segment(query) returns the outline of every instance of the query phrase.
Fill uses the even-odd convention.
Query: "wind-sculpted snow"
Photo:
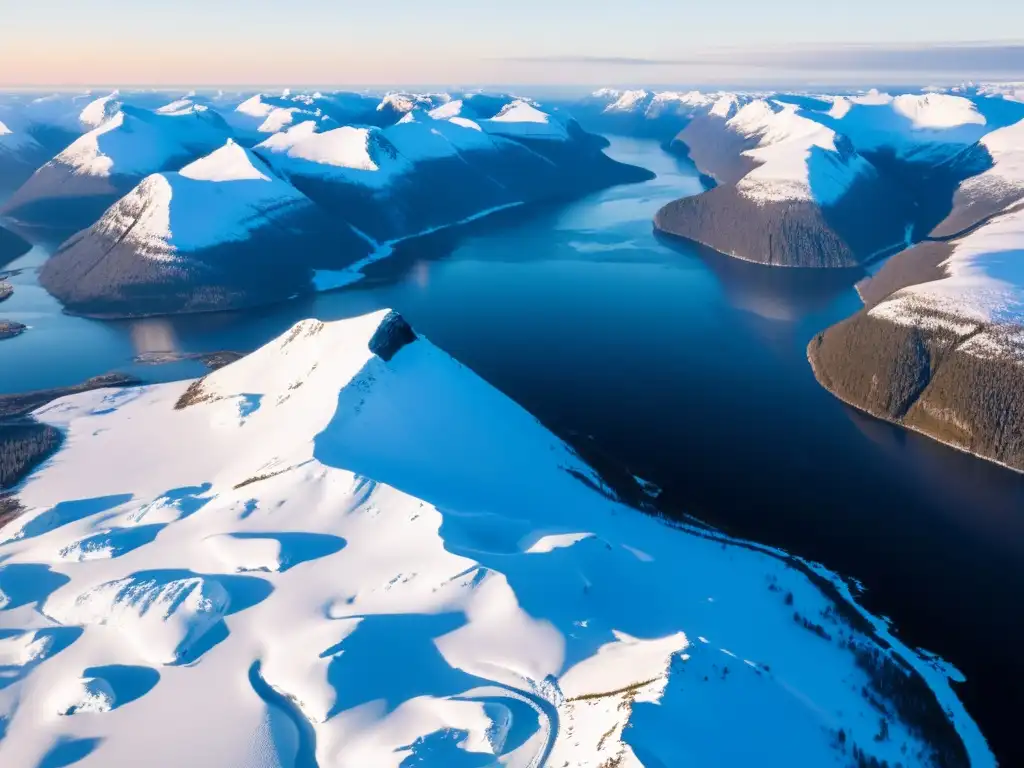
[[[992,757],[937,664],[910,651],[852,604],[834,602],[846,586],[820,571],[704,530],[675,527],[623,505],[587,465],[528,414],[425,339],[402,331],[403,344],[381,343],[408,326],[384,311],[336,323],[304,321],[266,347],[199,380],[140,388],[112,405],[100,390],[55,401],[34,415],[67,433],[61,451],[17,489],[25,514],[2,531],[0,586],[14,597],[0,612],[2,752],[6,765],[34,765],[76,745],[76,765],[225,766],[569,765],[748,765],[781,759],[788,765],[845,766],[860,758],[904,765],[992,766]],[[74,560],[59,555],[76,543],[144,525],[163,526],[149,542],[96,559]]]

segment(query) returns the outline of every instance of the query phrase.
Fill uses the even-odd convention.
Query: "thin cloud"
[[[1024,72],[1024,43],[981,43],[959,44],[944,44],[893,46],[855,45],[838,45],[820,48],[800,48],[780,50],[719,49],[698,52],[683,58],[614,57],[604,56],[550,56],[509,58],[504,61],[572,64],[659,67],[726,65],[768,69],[833,71],[928,72],[951,74],[982,72]]]

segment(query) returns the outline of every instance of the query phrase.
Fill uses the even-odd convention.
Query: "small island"
[[[24,324],[8,320],[0,320],[0,340],[6,340],[17,336],[24,332],[28,328]]]

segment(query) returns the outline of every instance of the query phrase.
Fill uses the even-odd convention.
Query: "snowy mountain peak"
[[[973,102],[961,96],[941,93],[903,94],[895,97],[892,101],[894,111],[910,120],[914,130],[939,129],[946,129],[964,125],[986,125],[986,119],[977,109]]]
[[[564,141],[568,139],[567,127],[559,120],[554,119],[552,115],[523,100],[515,100],[506,105],[493,117],[480,123],[487,131],[515,138],[533,138]]]
[[[234,111],[255,117],[266,117],[275,107],[264,102],[262,94],[255,94],[238,105]]]
[[[97,99],[89,103],[79,114],[79,121],[89,129],[94,129],[108,120],[122,107],[117,98],[119,92],[115,92]]]
[[[437,119],[448,119],[460,116],[465,102],[461,99],[454,99],[446,103],[431,110],[428,114]]]
[[[187,165],[179,172],[181,176],[192,179],[218,182],[244,180],[271,180],[270,172],[262,162],[248,150],[237,144],[232,139],[228,139],[226,144],[212,153]]]
[[[759,164],[736,184],[741,193],[760,202],[776,202],[798,200],[812,200],[824,205],[833,204],[846,193],[859,176],[874,174],[873,168],[830,128],[802,115],[796,105],[772,100],[758,99],[744,105],[726,123],[726,127],[746,137],[757,139],[757,146],[742,153]]]
[[[733,94],[725,94],[714,101],[714,102],[709,110],[709,114],[718,118],[727,119],[731,118],[737,111],[739,107],[739,100],[737,96]]]
[[[639,90],[628,90],[620,94],[618,99],[607,107],[605,111],[610,112],[621,111],[625,112],[634,110],[640,105],[650,100],[651,96],[650,92],[641,89]]]
[[[273,136],[256,146],[256,150],[267,150],[272,165],[281,167],[286,174],[289,169],[320,175],[342,174],[351,181],[375,186],[386,185],[393,174],[404,171],[408,164],[379,128],[344,126],[319,133],[314,132],[315,126],[301,124],[293,129]]]

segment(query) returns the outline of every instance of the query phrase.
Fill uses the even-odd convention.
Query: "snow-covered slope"
[[[522,100],[518,100],[508,104],[492,118],[480,121],[480,125],[489,133],[513,138],[558,141],[565,141],[569,139],[569,131],[564,122],[534,105]]]
[[[933,164],[943,160],[977,141],[989,131],[986,119],[971,100],[962,96],[942,93],[908,94],[891,95],[873,90],[863,95],[834,97],[831,109],[817,118],[848,137],[859,151],[890,151],[903,160]]]
[[[239,104],[233,111],[224,112],[225,119],[231,127],[237,137],[249,143],[256,143],[271,135],[301,123],[312,121],[320,126],[320,130],[336,127],[336,123],[325,115],[313,103],[307,104],[287,98],[276,98],[261,94],[256,94]]]
[[[396,315],[382,312],[329,325],[306,320],[256,353],[198,381],[78,395],[48,405],[36,417],[67,431],[61,451],[17,490],[26,512],[0,530],[0,554],[3,757],[11,765],[53,764],[73,753],[79,766],[245,766],[672,765],[849,765],[857,755],[907,766],[938,765],[931,749],[877,687],[900,690],[912,709],[927,712],[947,765],[992,766],[992,757],[935,663],[911,653],[892,637],[887,648],[866,635],[870,623],[836,607],[810,579],[781,559],[698,530],[676,529],[616,502],[589,468],[528,414],[413,331]],[[911,684],[910,665],[920,670],[935,690]],[[967,752],[943,722],[948,716],[964,736]]]
[[[847,193],[860,176],[875,176],[874,168],[830,129],[799,115],[795,105],[763,100],[756,100],[744,106],[726,122],[726,128],[748,139],[756,139],[756,145],[743,153],[757,165],[736,184],[743,195],[760,202],[795,200],[813,201],[824,206],[834,204]]]
[[[489,210],[530,201],[567,195],[639,177],[643,172],[615,163],[601,153],[601,139],[584,132],[574,121],[561,119],[523,100],[512,101],[490,118],[471,118],[466,115],[488,113],[491,102],[484,100],[477,109],[478,97],[466,97],[427,111],[414,106],[388,127],[346,126],[318,133],[313,123],[304,123],[270,137],[255,147],[256,154],[328,211],[334,211],[377,242],[385,243],[483,214]]]
[[[402,92],[393,92],[387,94],[381,99],[376,108],[376,124],[383,126],[393,124],[415,109],[428,111],[443,106],[452,100],[450,95],[446,93],[433,93],[421,94]]]
[[[99,127],[105,123],[119,111],[121,107],[117,91],[105,96],[100,97],[88,103],[79,113],[78,120],[86,129],[91,130]]]
[[[1015,124],[993,131],[981,139],[976,146],[965,152],[975,167],[987,167],[980,174],[969,176],[958,187],[953,200],[952,209],[946,219],[932,232],[933,236],[942,237],[953,235],[970,227],[1024,198],[1024,120]]]
[[[903,424],[978,455],[1024,471],[1024,317],[1024,208],[1013,206],[962,237],[946,242],[926,242],[893,257],[867,285],[864,293],[868,306],[856,315],[822,333],[810,346],[809,353],[820,381],[841,398],[876,415]]]
[[[381,129],[374,127],[362,127],[344,126],[321,132],[315,122],[307,121],[272,136],[258,145],[255,149],[272,164],[289,174],[328,176],[371,187],[386,186],[394,177],[406,171],[409,164],[386,139]]]
[[[3,211],[16,218],[35,219],[52,217],[54,204],[63,202],[58,223],[63,226],[83,226],[95,220],[97,212],[128,190],[149,173],[175,169],[223,144],[229,134],[228,127],[216,113],[200,105],[189,104],[173,111],[153,111],[124,106],[103,124],[82,136],[37,171],[8,201]]]
[[[71,310],[88,314],[123,315],[234,308],[258,302],[283,299],[310,287],[310,269],[317,261],[338,268],[365,255],[369,247],[345,226],[326,227],[326,218],[307,197],[279,177],[249,151],[229,139],[223,147],[177,171],[151,175],[105,212],[96,224],[75,236],[45,263],[39,281]]]
[[[715,188],[695,197],[674,201],[656,214],[655,225],[665,232],[701,242],[727,254],[748,260],[780,266],[851,267],[904,240],[911,204],[883,181],[875,167],[858,153],[845,137],[805,116],[796,104],[760,98],[740,105],[737,101],[718,99],[702,119],[693,121],[678,137],[699,170],[719,183]]]

